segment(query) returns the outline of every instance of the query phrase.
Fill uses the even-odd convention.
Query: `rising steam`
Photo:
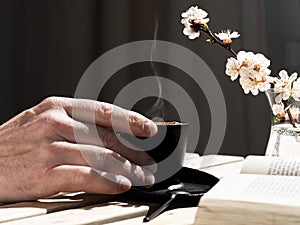
[[[151,68],[156,79],[158,87],[158,91],[159,91],[156,102],[150,107],[147,113],[147,115],[151,118],[159,118],[159,117],[164,119],[165,115],[164,102],[162,96],[162,85],[157,67],[154,60],[154,55],[156,51],[156,41],[158,36],[158,32],[159,26],[157,15],[155,18],[154,34],[153,39],[154,41],[151,49],[150,56],[150,62]]]

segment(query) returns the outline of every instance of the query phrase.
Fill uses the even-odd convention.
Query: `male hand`
[[[154,183],[153,173],[155,169],[154,162],[144,151],[134,151],[121,143],[113,131],[131,132],[135,135],[147,137],[154,135],[157,131],[156,125],[148,119],[137,113],[123,109],[111,104],[89,100],[55,97],[50,97],[34,107],[23,112],[0,127],[0,202],[8,201],[31,200],[50,196],[59,192],[72,192],[83,191],[92,193],[115,194],[127,191],[132,184],[145,185],[150,185]]]

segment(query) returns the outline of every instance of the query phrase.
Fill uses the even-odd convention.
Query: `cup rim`
[[[156,121],[158,122],[153,122],[158,126],[185,126],[189,124],[187,122],[171,121]]]

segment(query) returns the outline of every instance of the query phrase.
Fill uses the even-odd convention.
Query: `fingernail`
[[[151,186],[155,183],[155,179],[153,175],[149,176],[148,175],[145,179],[145,185],[147,186]]]
[[[121,188],[121,189],[126,191],[130,189],[131,185],[131,184],[130,180],[122,176],[119,176],[119,181],[118,181]]]
[[[148,171],[147,170],[147,173],[145,169],[144,171],[145,177],[143,186],[144,185],[146,186],[153,185],[155,181],[154,175]]]

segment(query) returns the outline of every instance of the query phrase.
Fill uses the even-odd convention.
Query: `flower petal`
[[[278,94],[280,95],[276,96],[275,101],[277,103],[283,102],[282,101],[282,94]]]

